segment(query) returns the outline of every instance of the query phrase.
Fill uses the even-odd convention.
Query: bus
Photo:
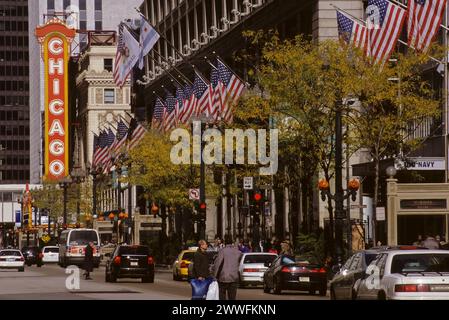
[[[58,264],[64,268],[70,265],[82,266],[84,264],[85,254],[85,247],[92,241],[94,245],[93,262],[94,267],[98,269],[100,262],[100,238],[97,230],[91,229],[72,229],[68,230],[64,230],[59,237],[59,259]]]

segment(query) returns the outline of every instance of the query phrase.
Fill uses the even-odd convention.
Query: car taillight
[[[310,269],[310,272],[315,273],[326,273],[326,272],[325,268],[313,268],[315,269]]]
[[[149,265],[154,264],[154,261],[153,257],[149,256],[147,262],[148,260],[148,263]]]
[[[121,264],[121,258],[122,257],[118,256],[114,258],[114,264],[119,265]]]
[[[184,261],[182,261],[180,265],[180,268],[187,268],[188,266],[188,264]]]
[[[20,261],[25,261],[24,257],[22,257],[21,256]]]
[[[429,285],[421,284],[415,285],[417,284],[403,284],[401,285],[395,285],[395,292],[430,292],[430,287]]]
[[[288,267],[283,267],[281,270],[281,272],[291,273],[292,271],[292,269]]]
[[[258,272],[261,270],[254,268],[247,268],[242,270],[244,271],[242,272]]]

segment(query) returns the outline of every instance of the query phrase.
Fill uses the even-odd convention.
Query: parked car
[[[265,264],[268,268],[264,274],[263,283],[263,289],[266,294],[272,291],[276,294],[280,294],[282,290],[290,290],[307,291],[311,294],[314,294],[318,289],[320,296],[325,296],[327,291],[327,273],[325,268],[318,264],[313,264],[299,257],[295,257],[284,255],[280,255],[271,263],[267,263]]]
[[[364,277],[360,282],[359,288],[357,294],[357,299],[398,300],[449,300],[449,250],[388,250],[380,253],[376,258],[368,267]]]
[[[0,250],[0,269],[16,269],[20,272],[24,272],[25,259],[21,251],[14,249],[3,249],[5,250]]]
[[[118,245],[112,255],[106,254],[109,259],[106,263],[105,276],[105,282],[115,282],[119,278],[141,278],[143,283],[154,283],[154,260],[148,246],[138,245]]]
[[[332,300],[339,299],[350,300],[356,298],[357,288],[355,285],[365,274],[367,266],[374,260],[379,252],[379,250],[365,250],[356,253],[350,257],[342,267],[334,266],[332,271],[336,273],[330,283],[330,297]]]
[[[57,246],[46,246],[42,248],[42,253],[43,257],[42,258],[43,263],[58,263],[59,259],[59,247]]]
[[[173,266],[173,280],[177,281],[179,280],[188,279],[189,273],[188,268],[189,270],[189,265],[192,263],[193,257],[196,251],[197,250],[183,250],[178,256],[176,260],[174,261]]]
[[[272,263],[276,259],[277,255],[273,253],[265,253],[262,252],[258,253],[244,253],[242,256],[239,267],[240,286],[243,287],[250,285],[256,286],[259,285],[263,285],[263,280],[265,271],[269,268],[265,265],[268,263]]]
[[[43,263],[42,260],[43,256],[41,251],[39,247],[33,246],[29,246],[31,247],[23,247],[21,251],[25,259],[25,263],[27,266],[31,266],[36,263],[37,267],[41,267]]]

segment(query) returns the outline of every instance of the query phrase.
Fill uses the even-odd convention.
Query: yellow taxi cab
[[[194,255],[197,250],[198,249],[192,248],[187,249],[189,250],[184,250],[179,254],[177,258],[173,264],[173,280],[177,281],[185,279],[189,278],[188,277],[188,268],[191,263],[192,263]]]

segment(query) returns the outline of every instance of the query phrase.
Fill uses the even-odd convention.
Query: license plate
[[[310,282],[310,278],[308,277],[299,277],[299,282]]]
[[[131,266],[138,266],[138,262],[131,262]]]
[[[13,258],[11,258],[6,260],[9,262],[13,262],[17,261]]]

